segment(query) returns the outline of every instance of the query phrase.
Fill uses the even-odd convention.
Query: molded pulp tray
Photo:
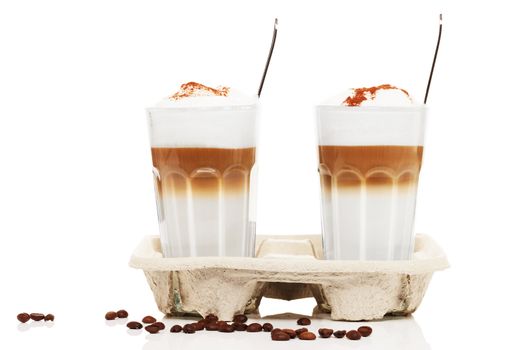
[[[417,235],[412,260],[398,261],[332,261],[322,260],[322,244],[320,235],[305,236],[257,236],[256,258],[224,257],[162,258],[159,236],[146,236],[136,249],[130,261],[131,267],[143,270],[155,297],[159,310],[168,315],[182,316],[216,314],[221,320],[231,320],[235,314],[256,313],[262,297],[290,300],[314,296],[317,302],[315,313],[330,312],[332,319],[353,321],[380,319],[388,315],[408,315],[415,311],[421,302],[433,273],[448,267],[448,262],[441,248],[427,235]]]

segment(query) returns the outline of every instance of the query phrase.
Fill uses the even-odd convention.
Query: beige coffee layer
[[[354,188],[365,185],[369,188],[391,187],[395,184],[400,187],[413,185],[417,183],[422,160],[423,146],[319,146],[319,158],[320,162],[319,169],[323,186],[330,186],[335,178],[337,186],[341,188]]]
[[[190,189],[194,195],[213,195],[221,191],[226,194],[246,191],[249,186],[250,172],[255,162],[255,147],[245,148],[151,148],[153,165],[158,172],[161,181],[157,183],[159,195],[185,195]]]

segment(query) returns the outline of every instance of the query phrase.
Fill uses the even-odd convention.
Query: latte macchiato
[[[365,89],[356,89],[343,99],[339,98],[339,105],[318,106],[319,160],[319,171],[321,180],[323,243],[326,259],[379,260],[409,259],[413,248],[414,232],[413,228],[418,180],[423,151],[424,107],[412,105],[406,92],[388,85]],[[374,97],[378,97],[377,105],[373,104]]]
[[[152,160],[162,247],[164,255],[168,257],[195,256],[252,256],[255,242],[255,208],[256,116],[256,105],[254,99],[232,94],[228,88],[212,88],[196,83],[183,84],[178,93],[148,110],[149,118]]]

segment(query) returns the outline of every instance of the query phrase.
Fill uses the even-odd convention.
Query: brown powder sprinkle
[[[376,96],[377,90],[385,90],[396,89],[401,91],[410,97],[407,91],[403,89],[398,88],[389,84],[382,84],[382,85],[371,87],[365,88],[367,87],[353,89],[354,91],[354,96],[349,96],[343,101],[343,105],[350,106],[360,106],[362,102],[370,99],[373,100]]]
[[[197,96],[228,96],[230,88],[228,87],[224,87],[220,86],[216,88],[209,87],[199,83],[193,82],[189,82],[181,85],[180,90],[170,97],[170,99],[177,100],[188,97]]]

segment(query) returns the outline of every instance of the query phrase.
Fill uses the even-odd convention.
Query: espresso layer
[[[186,196],[190,190],[192,194],[207,195],[216,195],[220,192],[225,195],[248,191],[250,172],[255,162],[255,147],[247,148],[178,148],[151,148],[153,165],[157,172],[157,190],[159,195],[163,196],[171,194]]]
[[[319,146],[319,158],[320,162],[319,169],[323,186],[335,185],[339,188],[355,188],[364,185],[371,188],[378,187],[405,186],[417,183],[422,160],[423,146]]]

